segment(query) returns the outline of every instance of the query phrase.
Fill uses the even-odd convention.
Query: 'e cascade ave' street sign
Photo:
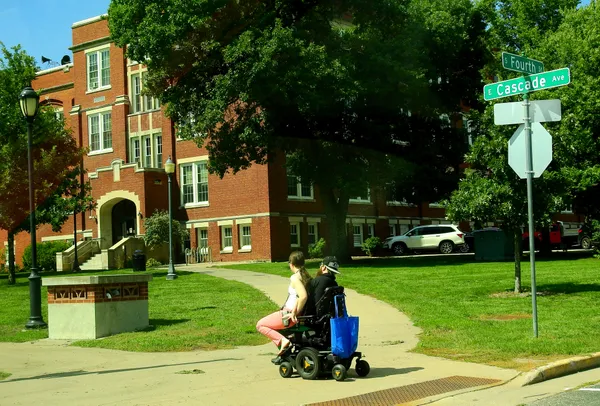
[[[541,73],[490,84],[484,86],[484,99],[487,101],[510,96],[566,85],[570,83],[570,71],[568,67]]]
[[[511,70],[528,74],[536,74],[544,72],[544,66],[542,62],[535,60],[526,58],[521,56],[503,52],[502,55],[502,64],[505,69]]]

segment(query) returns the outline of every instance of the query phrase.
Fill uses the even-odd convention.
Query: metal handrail
[[[199,263],[213,262],[212,257],[212,247],[196,247],[194,248],[186,248],[185,253],[186,265],[190,264]]]

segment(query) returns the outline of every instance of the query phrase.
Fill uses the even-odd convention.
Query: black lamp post
[[[165,171],[168,176],[168,201],[169,223],[169,262],[168,273],[166,279],[169,280],[173,280],[177,278],[173,264],[173,253],[172,242],[173,238],[172,225],[173,220],[172,213],[171,182],[172,175],[175,170],[175,163],[172,161],[170,155],[165,163]]]
[[[37,264],[36,229],[33,178],[32,141],[32,132],[33,122],[37,113],[39,105],[39,96],[29,85],[23,89],[19,97],[20,107],[23,115],[27,122],[28,138],[28,166],[29,188],[30,224],[31,248],[32,261],[31,272],[29,277],[30,299],[30,317],[25,328],[43,328],[48,326],[43,320],[41,309],[41,278],[38,273]]]

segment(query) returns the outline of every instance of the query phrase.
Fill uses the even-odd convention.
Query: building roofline
[[[93,17],[73,23],[71,29],[76,28],[97,22],[107,18],[108,14],[106,13],[101,15]]]
[[[46,74],[47,74],[61,70],[65,69],[66,67],[71,68],[73,67],[73,62],[66,64],[50,68],[44,70],[40,70],[36,72],[36,76],[40,76]]]

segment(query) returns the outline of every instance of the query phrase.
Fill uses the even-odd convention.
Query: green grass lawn
[[[600,297],[600,260],[571,253],[564,255],[555,252],[553,259],[536,261],[537,288],[538,294],[537,302],[539,333],[538,339],[533,337],[532,302],[530,294],[514,295],[514,266],[512,262],[483,263],[474,261],[472,256],[385,258],[358,260],[342,267],[338,282],[344,286],[385,301],[406,314],[423,331],[416,352],[443,357],[525,370],[567,356],[597,352],[600,333],[600,313],[597,308]],[[228,268],[243,269],[287,276],[289,271],[286,263],[262,263],[228,266]],[[523,290],[530,291],[530,262],[522,262]],[[313,276],[319,262],[308,262],[308,268]],[[348,303],[349,312],[352,313],[352,303]],[[398,339],[402,339],[402,331],[398,331]]]
[[[153,279],[149,284],[149,313],[151,328],[142,332],[124,333],[97,340],[76,341],[74,345],[85,347],[95,347],[134,351],[185,351],[199,349],[231,348],[235,346],[264,344],[269,341],[255,331],[255,322],[265,315],[277,309],[277,305],[271,301],[261,292],[245,284],[206,275],[177,271],[179,278],[174,281],[166,281],[166,270],[147,271],[153,275]],[[0,277],[0,295],[2,302],[0,309],[0,341],[21,342],[48,337],[47,330],[25,330],[24,326],[29,316],[29,294],[27,274],[19,274],[16,285],[8,286],[5,276]],[[47,289],[42,287],[42,305],[44,321],[48,322],[47,313]],[[133,273],[130,269],[102,273],[124,274]],[[67,276],[67,273],[43,275],[43,277]],[[87,274],[83,272],[77,275]]]

